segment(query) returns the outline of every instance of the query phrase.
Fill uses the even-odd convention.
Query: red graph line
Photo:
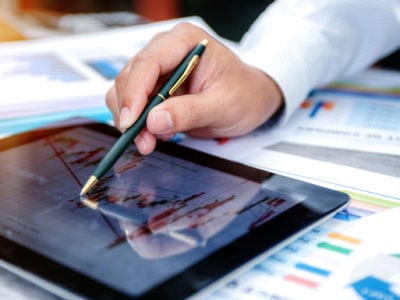
[[[56,156],[61,162],[65,167],[70,174],[78,184],[81,188],[82,186],[82,184],[78,178],[61,155],[62,153],[62,151],[58,151],[49,138],[45,138],[45,140],[51,148]]]
[[[45,138],[45,140],[49,146],[50,146],[53,151],[55,155],[61,162],[69,173],[74,179],[78,184],[82,188],[82,184],[78,178],[61,155],[65,152],[63,150],[59,151],[57,149],[54,144],[53,144],[49,138]],[[125,235],[121,236],[121,235],[109,219],[109,217],[108,217],[103,214],[101,214],[101,215],[105,222],[107,226],[113,233],[117,238],[112,243],[112,245],[116,245],[122,243],[122,241],[126,241]],[[109,248],[113,248],[111,247],[106,247]],[[118,241],[120,242],[115,242]]]

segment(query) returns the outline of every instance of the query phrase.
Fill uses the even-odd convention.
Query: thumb
[[[216,115],[218,115],[218,108],[207,100],[206,93],[201,93],[197,94],[185,95],[171,97],[151,110],[147,119],[147,129],[152,133],[158,135],[172,135],[177,132],[184,132],[210,126],[214,121]]]

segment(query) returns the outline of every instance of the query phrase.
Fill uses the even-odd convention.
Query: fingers
[[[136,54],[118,75],[115,81],[115,85],[107,95],[107,104],[114,115],[114,120],[118,122],[118,126],[122,130],[130,126],[137,118],[142,111],[147,102],[149,97],[154,91],[159,79],[173,70],[198,42],[208,35],[201,29],[188,24],[180,24],[167,33],[162,33],[155,36],[147,46]]]
[[[223,69],[227,69],[231,66],[235,66],[227,74],[223,74],[208,84],[208,88],[198,93],[172,97],[151,110],[148,116],[146,125],[148,130],[155,135],[172,135],[178,132],[185,132],[198,137],[227,137],[243,135],[249,132],[266,121],[282,104],[282,95],[278,87],[271,78],[255,68],[244,65],[240,62],[232,60],[228,66],[224,65]]]
[[[179,64],[195,45],[205,38],[210,41],[198,64],[184,84],[173,96],[155,107],[150,111],[146,121],[146,127],[134,141],[142,154],[149,154],[155,149],[156,137],[169,137],[178,132],[185,132],[200,137],[217,137],[238,136],[249,132],[261,124],[276,111],[282,103],[282,94],[279,88],[271,78],[256,68],[245,64],[229,49],[214,39],[203,30],[189,24],[183,24],[175,27],[169,32],[159,34],[142,50],[130,60],[117,77],[115,83],[109,90],[106,97],[106,102],[113,114],[115,124],[122,131],[132,125],[144,108],[152,94]]]
[[[212,124],[215,116],[219,115],[219,110],[218,105],[215,105],[215,101],[210,102],[207,98],[207,93],[200,94],[176,96],[171,98],[152,109],[149,114],[147,120],[147,127],[150,132],[157,135],[172,135],[177,132],[183,132],[192,129],[200,128]]]
[[[120,130],[119,123],[119,117],[120,111],[119,113],[118,99],[115,86],[113,85],[108,91],[106,94],[106,104],[113,116],[113,121],[116,127]]]
[[[150,154],[154,149],[156,145],[156,137],[147,130],[143,129],[140,134],[136,137],[134,141],[140,153],[144,155]]]

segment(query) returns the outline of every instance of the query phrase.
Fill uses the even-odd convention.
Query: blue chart
[[[326,147],[332,146],[336,148],[340,148],[360,151],[360,143],[365,144],[361,147],[363,151],[374,152],[379,152],[396,155],[399,153],[400,139],[400,104],[398,96],[385,96],[375,97],[350,93],[336,93],[324,91],[319,91],[314,93],[306,100],[302,104],[290,120],[287,127],[283,129],[291,136],[287,139],[299,143],[303,143]]]
[[[85,63],[92,68],[107,80],[115,79],[119,72],[124,66],[127,62],[127,59],[124,57],[109,57],[111,58],[96,59],[90,60]]]
[[[312,102],[309,98],[308,100],[306,100],[302,103],[301,108],[303,110],[308,110],[308,117],[311,118],[316,118],[320,111],[322,110],[326,111],[330,111],[334,109],[335,105],[335,101],[330,100],[314,99]]]
[[[397,101],[392,103],[386,103],[382,101],[360,101],[362,100],[356,102],[349,116],[347,123],[350,127],[351,126],[368,129],[373,129],[395,131],[393,132],[400,131],[400,106]]]
[[[1,66],[0,76],[4,82],[0,94],[2,101],[0,105],[0,134],[13,134],[39,127],[51,123],[75,117],[86,117],[102,122],[108,122],[112,121],[112,115],[105,104],[105,96],[109,83],[98,76],[84,64],[74,58],[46,52],[41,52],[28,55],[0,55],[0,62]]]
[[[50,81],[72,82],[85,80],[86,78],[73,69],[60,58],[55,55],[47,53],[42,54],[15,56],[0,57],[0,64],[9,67],[4,71],[0,71],[0,74],[6,78],[13,78],[21,76],[36,78],[45,78]]]
[[[333,218],[313,229],[254,267],[213,294],[209,299],[217,300],[228,299],[325,299],[331,295],[324,294],[324,289],[333,279],[336,273],[352,261],[354,255],[358,253],[365,242],[363,238],[346,232],[346,228],[352,228],[357,221],[395,207],[400,207],[400,204],[373,198],[364,198],[353,193],[351,206],[337,214]],[[335,289],[336,295],[342,287],[350,297],[333,299],[400,299],[400,291],[395,291],[390,281],[391,277],[400,276],[400,254],[396,252],[384,255],[380,255],[361,261],[351,271],[358,277]]]

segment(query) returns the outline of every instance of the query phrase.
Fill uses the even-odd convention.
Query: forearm
[[[282,0],[274,3],[256,21],[244,37],[241,43],[241,56],[245,62],[257,66],[273,78],[281,89],[285,99],[286,109],[285,114],[290,115],[307,95],[312,88],[328,82],[340,76],[346,76],[367,67],[380,58],[397,48],[400,43],[400,20],[396,12],[400,11],[400,1],[390,0],[307,0]]]

